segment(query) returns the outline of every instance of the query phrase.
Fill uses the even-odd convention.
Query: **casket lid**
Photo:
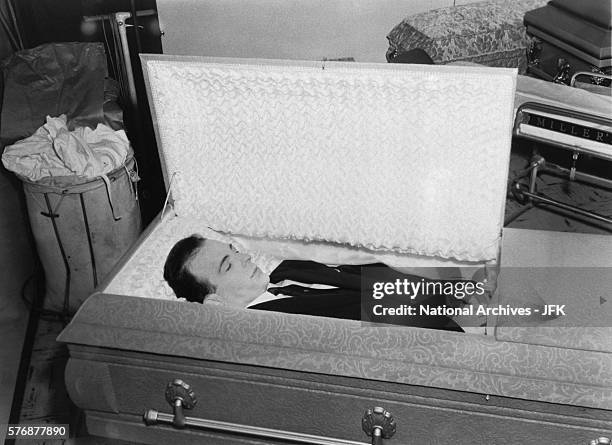
[[[546,40],[557,39],[565,44],[564,48],[575,55],[600,68],[612,66],[611,33],[612,25],[610,1],[600,0],[586,0],[578,2],[573,0],[554,0],[545,6],[525,13],[524,21],[528,32]]]
[[[177,214],[202,219],[202,224],[217,231],[276,240],[324,241],[374,250],[479,262],[497,259],[499,251],[511,139],[516,70],[492,68],[204,58],[155,55],[143,55],[142,60],[166,185],[171,190]]]

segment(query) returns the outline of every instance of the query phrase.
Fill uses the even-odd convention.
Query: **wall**
[[[24,308],[20,296],[22,284],[28,276],[32,273],[35,255],[32,241],[30,235],[29,226],[21,184],[13,174],[9,172],[0,164],[0,312],[5,320],[21,316]],[[10,44],[8,35],[3,27],[0,27],[0,62],[13,54],[13,49]],[[2,108],[3,81],[0,75],[0,112]],[[0,1],[0,10],[8,17],[7,7],[4,1]],[[0,143],[0,154],[4,148]]]
[[[14,387],[17,377],[23,343],[28,322],[28,311],[21,297],[21,290],[25,280],[33,273],[35,253],[30,234],[24,199],[20,183],[12,173],[8,172],[0,164],[0,444],[4,441],[5,430],[1,425],[8,424]],[[0,28],[0,54],[3,58],[8,56],[13,50],[1,44],[8,41]],[[2,89],[0,84],[0,109]],[[0,143],[0,153],[3,147]]]
[[[353,57],[360,62],[385,62],[385,53],[388,47],[386,34],[406,16],[431,9],[452,5],[454,0],[157,0],[160,25],[165,34],[162,39],[163,51],[168,54],[320,60],[324,58]]]

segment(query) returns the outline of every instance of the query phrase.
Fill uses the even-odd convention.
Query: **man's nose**
[[[244,253],[240,253],[241,257],[241,261],[245,264],[251,261],[251,256],[248,254]]]

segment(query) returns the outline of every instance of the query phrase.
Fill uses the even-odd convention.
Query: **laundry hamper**
[[[30,222],[39,256],[45,273],[45,295],[43,308],[48,311],[60,312],[65,315],[73,314],[111,270],[120,258],[138,237],[141,231],[141,222],[136,185],[138,179],[134,159],[130,157],[125,164],[102,177],[71,185],[45,182],[33,182],[22,178]]]

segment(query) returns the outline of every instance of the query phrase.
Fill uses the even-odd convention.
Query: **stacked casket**
[[[596,84],[610,86],[609,79],[596,74],[612,74],[611,32],[612,26],[611,3],[606,0],[584,0],[579,2],[572,0],[551,0],[547,6],[527,12],[524,19],[528,34],[533,37],[528,52],[528,71],[544,79],[569,84],[576,73],[594,74],[589,80]]]

